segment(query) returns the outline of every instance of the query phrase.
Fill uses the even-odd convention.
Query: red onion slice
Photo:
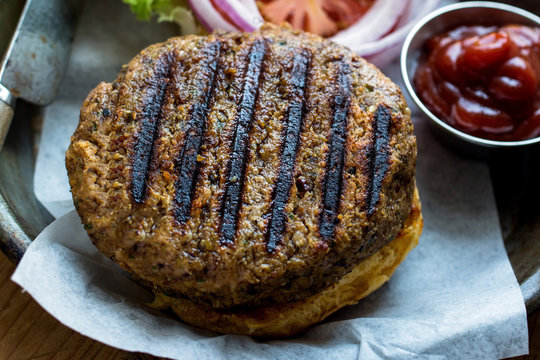
[[[439,0],[377,0],[367,13],[357,22],[330,39],[348,47],[378,66],[383,66],[391,61],[399,53],[399,49],[405,37],[416,21],[437,7]],[[256,4],[255,0],[212,0],[187,0],[195,15],[208,31],[218,30],[233,31],[252,31],[260,27],[264,22]],[[224,18],[217,9],[227,14],[232,23]]]
[[[214,0],[215,7],[219,8],[222,12],[226,13],[237,27],[244,31],[252,31],[260,27],[264,21],[263,20],[257,8],[256,12],[252,11],[246,1],[242,2],[239,0]],[[252,1],[255,6],[254,2]]]
[[[196,17],[206,29],[210,32],[217,29],[221,30],[230,31],[239,31],[240,29],[227,21],[222,16],[214,7],[211,0],[187,0]]]
[[[398,28],[394,31],[383,37],[377,40],[364,43],[359,39],[354,43],[343,44],[377,66],[381,67],[392,61],[399,53],[403,41],[408,33],[417,21],[437,7],[440,0],[411,0],[409,7],[398,24]]]
[[[346,46],[357,44],[360,42],[364,43],[376,40],[389,33],[394,28],[409,5],[409,0],[376,0],[372,6],[356,23],[341,31],[330,39]]]
[[[255,0],[239,0],[239,2],[243,4],[246,8],[256,16],[262,21],[264,21],[261,15],[258,7]]]

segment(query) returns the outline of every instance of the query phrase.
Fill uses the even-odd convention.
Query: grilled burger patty
[[[97,248],[154,290],[220,309],[294,301],[313,295],[342,278],[357,264],[393,239],[402,227],[411,209],[414,187],[416,144],[408,109],[399,88],[374,67],[347,49],[314,35],[268,25],[252,33],[215,33],[208,36],[177,37],[145,49],[123,68],[114,83],[101,83],[92,91],[82,106],[79,124],[65,157],[75,205],[90,237]]]

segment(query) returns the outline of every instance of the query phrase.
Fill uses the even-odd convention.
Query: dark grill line
[[[319,228],[322,239],[326,242],[330,241],[334,236],[342,189],[342,175],[344,163],[345,150],[347,131],[347,121],[349,112],[351,91],[350,77],[350,66],[345,62],[340,62],[336,82],[336,87],[332,105],[333,111],[333,115],[329,145],[329,153],[327,158],[326,175],[324,180],[322,198],[323,196],[320,224]]]
[[[165,101],[167,86],[170,80],[171,72],[172,54],[168,53],[156,60],[155,64],[153,77],[143,95],[143,109],[141,114],[139,131],[133,154],[131,175],[132,177],[131,189],[133,200],[137,203],[145,203],[147,183],[149,170],[153,155],[155,143],[157,139],[158,131],[163,103]]]
[[[227,176],[225,192],[223,198],[221,208],[221,217],[220,244],[225,245],[232,245],[234,241],[235,236],[243,186],[250,129],[253,118],[255,108],[255,104],[258,93],[263,62],[266,50],[266,46],[264,40],[256,40],[252,46],[248,58],[248,66],[245,77],[241,101],[239,105],[235,131]]]
[[[369,172],[369,185],[367,195],[367,213],[370,217],[375,211],[380,198],[380,193],[383,181],[389,166],[388,162],[389,152],[389,147],[390,127],[392,116],[391,109],[383,105],[379,105],[375,113],[373,120],[373,139],[370,157]]]
[[[174,216],[176,220],[180,225],[185,223],[189,218],[192,205],[193,196],[199,173],[199,165],[197,161],[206,127],[206,122],[213,96],[215,88],[220,56],[221,46],[221,41],[216,41],[209,44],[203,51],[203,62],[200,66],[201,70],[196,75],[200,78],[194,83],[201,84],[201,91],[200,98],[192,104],[188,117],[188,121],[186,127],[184,144],[179,157],[176,159],[175,166],[178,176],[175,185],[174,212]]]
[[[287,110],[287,127],[284,135],[279,170],[272,198],[271,217],[269,223],[267,235],[267,251],[272,252],[276,250],[278,244],[282,241],[287,219],[285,208],[290,195],[290,191],[292,187],[294,170],[300,141],[300,136],[303,125],[305,110],[305,89],[308,76],[311,54],[309,51],[305,50],[294,55],[292,74],[292,90],[290,98],[290,103]]]

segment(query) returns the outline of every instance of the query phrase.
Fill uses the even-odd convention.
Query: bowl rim
[[[412,84],[407,65],[408,65],[410,45],[420,30],[427,24],[434,20],[441,15],[458,10],[470,8],[487,8],[506,11],[518,15],[537,23],[540,28],[540,17],[530,12],[515,6],[489,1],[466,1],[468,2],[457,3],[444,6],[431,12],[418,21],[412,28],[407,35],[403,44],[400,56],[400,65],[402,78],[409,94],[418,107],[437,125],[460,139],[473,144],[491,148],[515,148],[540,143],[540,136],[531,139],[516,141],[499,141],[486,139],[474,136],[461,131],[453,127],[440,119],[429,110],[418,96]]]

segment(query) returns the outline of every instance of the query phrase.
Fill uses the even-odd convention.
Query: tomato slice
[[[285,22],[290,23],[293,28],[303,30],[323,36],[329,37],[349,26],[355,23],[369,8],[375,0],[257,0],[262,16],[268,21],[278,24]]]

